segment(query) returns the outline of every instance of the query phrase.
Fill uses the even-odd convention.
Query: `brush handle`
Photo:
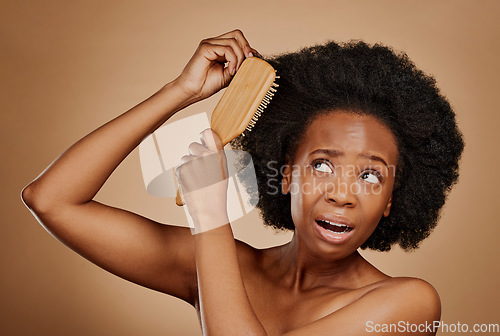
[[[180,193],[180,187],[178,187],[177,190],[176,201],[176,205],[179,206],[183,206],[184,204],[183,198],[182,197]]]

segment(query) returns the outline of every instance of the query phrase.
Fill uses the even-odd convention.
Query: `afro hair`
[[[258,192],[253,191],[261,216],[265,223],[277,229],[294,230],[290,206],[290,194],[284,194],[270,183],[270,178],[281,182],[282,176],[276,176],[276,168],[268,164],[273,162],[279,167],[283,167],[288,157],[293,157],[296,149],[309,124],[320,114],[330,111],[344,110],[373,116],[391,129],[397,141],[399,154],[390,215],[381,219],[373,233],[361,247],[384,251],[389,251],[394,243],[406,250],[414,249],[427,237],[435,226],[448,192],[458,179],[458,163],[465,144],[457,126],[454,113],[449,103],[436,86],[434,78],[419,70],[406,54],[394,52],[391,48],[380,44],[370,45],[361,41],[339,43],[333,42],[305,48],[297,52],[278,55],[267,60],[277,71],[279,88],[272,102],[266,109],[250,132],[233,140],[230,145],[251,154],[257,176]]]

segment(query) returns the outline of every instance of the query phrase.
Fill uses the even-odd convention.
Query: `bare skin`
[[[396,165],[397,148],[389,130],[372,118],[349,114],[339,111],[323,116],[311,125],[291,164],[283,181],[283,191],[292,193],[293,217],[297,230],[291,243],[260,251],[235,239],[228,224],[193,236],[188,228],[165,225],[124,210],[98,203],[92,199],[116,167],[144,138],[184,107],[210,96],[226,86],[245,58],[257,54],[240,31],[236,30],[214,38],[203,40],[179,77],[166,85],[145,101],[81,139],[64,153],[34,181],[23,190],[23,200],[48,231],[75,251],[99,266],[125,279],[179,298],[193,305],[198,310],[205,335],[358,335],[366,333],[366,322],[393,323],[404,321],[417,324],[440,319],[440,300],[432,286],[421,280],[406,278],[391,278],[377,270],[357,253],[357,249],[375,228],[379,217],[390,214],[393,177],[380,162],[358,155],[368,152],[382,158],[389,165]],[[348,239],[341,243],[335,243],[321,235],[316,227],[315,218],[326,213],[333,213],[349,219],[353,228]],[[346,174],[335,175],[329,168],[341,166],[369,166],[381,170],[382,183],[373,174],[360,171],[353,176]],[[326,180],[333,183],[362,184],[370,183],[370,193],[337,193]],[[220,217],[224,210],[217,202],[212,211],[195,217],[195,225],[209,225],[211,218]],[[313,179],[322,181],[323,189],[300,189]],[[337,150],[334,156],[323,153],[310,154],[318,148]],[[188,206],[194,215],[201,202],[190,202]],[[410,335],[430,335],[435,334],[423,332]],[[215,143],[209,150],[217,150]],[[292,191],[299,186],[299,192]]]

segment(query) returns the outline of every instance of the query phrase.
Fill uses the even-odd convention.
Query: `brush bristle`
[[[275,83],[273,83],[265,95],[251,119],[242,135],[243,136],[247,135],[245,134],[249,132],[250,132],[257,122],[260,116],[261,116],[265,109],[271,101],[277,90],[276,88],[280,86],[279,85]],[[279,78],[279,75],[274,78]]]

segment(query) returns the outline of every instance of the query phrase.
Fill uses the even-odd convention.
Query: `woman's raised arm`
[[[139,284],[173,295],[194,304],[194,290],[196,286],[196,270],[194,254],[194,241],[188,228],[163,225],[130,212],[97,203],[93,198],[117,166],[140,142],[177,112],[190,104],[208,97],[227,85],[244,58],[253,52],[242,33],[237,30],[214,38],[203,40],[180,76],[143,102],[89,134],[74,144],[57,159],[35,180],[22,190],[23,201],[47,230],[54,236],[83,256],[112,273]]]

